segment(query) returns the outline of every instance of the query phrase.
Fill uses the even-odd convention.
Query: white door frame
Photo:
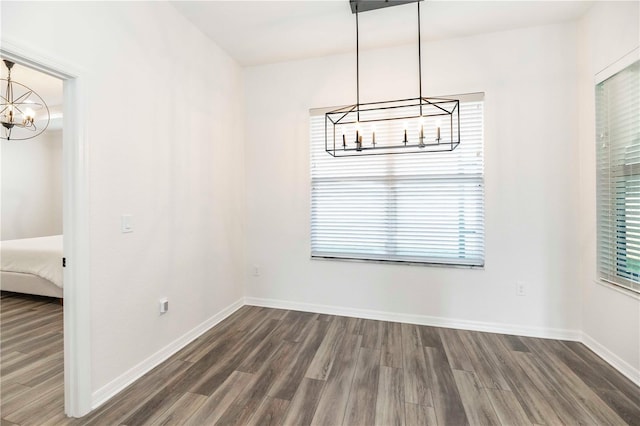
[[[86,72],[79,67],[51,57],[31,46],[27,46],[3,37],[0,43],[0,54],[4,58],[64,80],[63,157],[63,229],[64,255],[67,261],[64,276],[64,378],[65,412],[70,417],[80,417],[89,412],[92,404],[91,380],[90,299],[90,263],[88,147],[85,128]]]

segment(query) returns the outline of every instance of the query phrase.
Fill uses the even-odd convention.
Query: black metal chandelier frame
[[[422,72],[420,0],[415,0],[392,2],[367,2],[363,0],[349,0],[356,19],[356,104],[343,107],[325,113],[325,150],[334,157],[370,155],[453,151],[460,143],[459,100],[455,99],[428,97],[422,97]],[[358,12],[417,1],[418,27],[418,73],[419,97],[389,101],[360,103],[359,25]],[[375,129],[372,133],[372,141],[368,144],[363,142],[360,125],[364,123],[374,123],[410,119],[420,119],[420,129],[417,138],[408,137],[406,122],[402,137],[392,141],[376,142]],[[439,124],[433,139],[425,138],[423,118],[446,117],[449,124],[445,127],[445,136],[441,137],[441,128]],[[347,142],[345,127],[352,132]],[[353,132],[352,127],[355,127],[355,139],[351,139]],[[336,128],[342,128],[342,139]]]
[[[41,134],[48,126],[50,122],[50,112],[44,100],[34,91],[28,87],[20,83],[13,81],[11,77],[11,70],[15,64],[8,60],[3,60],[8,71],[8,75],[6,79],[0,79],[4,83],[6,83],[4,94],[0,94],[0,122],[2,129],[0,135],[0,139],[11,140],[25,140],[33,138]],[[46,123],[40,128],[36,123],[34,109],[44,109],[46,112]],[[25,136],[22,135],[15,137],[12,132],[17,129],[28,131],[29,133],[22,132]],[[14,94],[16,87],[21,89],[22,93],[15,97]]]

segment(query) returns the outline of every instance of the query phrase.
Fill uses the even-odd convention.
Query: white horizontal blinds
[[[312,187],[311,236],[312,256],[480,266],[484,264],[484,192],[483,169],[483,101],[460,103],[461,145],[452,152],[406,154],[334,158],[325,151],[325,120],[323,115],[312,115],[311,120],[311,169]],[[376,136],[384,134],[397,135],[399,144],[403,137],[404,123],[400,120],[376,124]],[[371,131],[364,123],[361,127],[365,146]],[[425,137],[434,136],[436,131],[425,126]],[[409,137],[417,137],[419,129],[408,128]],[[352,143],[356,136],[346,134],[347,143]]]
[[[598,267],[600,278],[636,291],[640,291],[640,72],[640,62],[636,62],[603,82],[596,86],[596,132],[597,154],[597,207],[598,229]]]

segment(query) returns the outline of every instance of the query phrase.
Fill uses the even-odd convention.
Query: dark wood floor
[[[3,292],[0,298],[0,391],[2,426],[14,424],[41,424],[43,419],[50,418],[61,421],[65,419],[63,407],[64,402],[63,375],[63,322],[62,307],[56,299],[32,297]]]
[[[220,424],[263,425],[277,424],[298,425],[458,425],[471,424],[538,425],[575,424],[604,425],[640,424],[640,389],[579,343],[510,336],[245,306],[91,414],[81,419],[65,419],[62,410],[62,373],[61,306],[4,294],[1,300],[2,386],[2,424],[154,425],[175,424],[206,425]]]

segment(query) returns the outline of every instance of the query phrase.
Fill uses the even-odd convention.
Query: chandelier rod
[[[356,50],[357,54],[356,57],[357,79],[357,112],[356,110],[357,116],[357,122],[359,122],[360,103],[359,100],[359,36],[358,13],[358,5],[357,2],[355,6],[356,8]]]
[[[421,118],[423,113],[422,108],[422,79],[421,56],[421,29],[420,22],[421,24],[420,5],[420,1],[417,2],[418,14],[418,48],[419,70],[419,86],[420,108],[420,114]]]
[[[357,122],[359,122],[360,115],[359,88],[359,36],[358,3],[356,2],[355,6],[356,28],[356,79],[357,97],[356,106]],[[423,109],[422,108],[422,72],[421,49],[421,23],[420,4],[420,0],[417,1],[418,19],[418,57],[419,79],[419,88],[420,110],[420,115],[422,116]]]

